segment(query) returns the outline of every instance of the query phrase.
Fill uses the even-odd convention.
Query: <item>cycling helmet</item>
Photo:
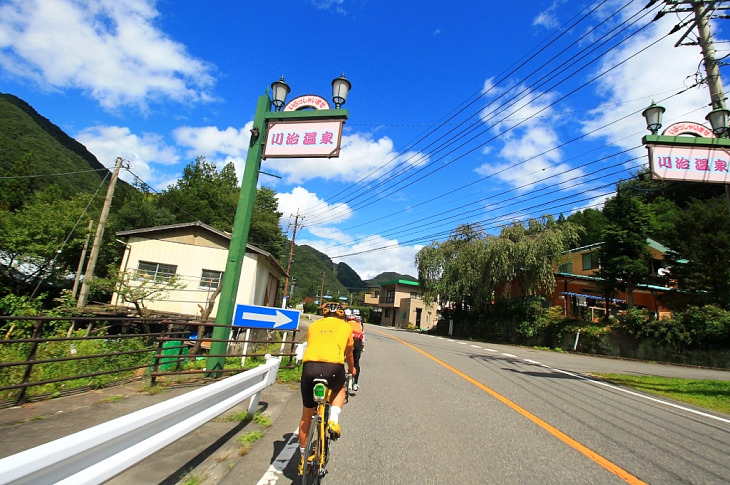
[[[329,302],[322,305],[323,316],[328,317],[334,317],[344,319],[345,317],[345,312],[344,307],[340,304],[336,302]]]

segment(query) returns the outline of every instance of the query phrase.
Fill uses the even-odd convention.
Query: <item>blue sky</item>
[[[352,83],[341,156],[333,159],[267,159],[261,169],[282,178],[260,175],[258,183],[277,191],[284,229],[290,231],[297,213],[304,225],[297,234],[296,243],[311,245],[339,262],[344,260],[366,280],[386,270],[417,275],[412,258],[422,246],[445,238],[457,225],[478,222],[492,234],[512,221],[597,207],[613,193],[616,180],[628,178],[648,159],[640,138],[647,133],[641,111],[654,100],[666,107],[665,126],[678,121],[704,122],[710,100],[707,85],[693,86],[704,74],[699,46],[675,46],[684,31],[667,36],[672,27],[690,14],[669,14],[652,23],[663,2],[646,9],[647,0],[493,2],[478,0],[447,3],[428,0],[297,0],[262,2],[219,0],[0,0],[0,92],[15,94],[84,145],[109,169],[119,155],[132,163],[120,176],[131,183],[135,176],[159,191],[178,180],[184,166],[200,155],[220,168],[232,160],[241,178],[256,100],[282,74],[292,90],[287,100],[310,93],[331,99],[331,80],[344,73]],[[712,25],[718,58],[728,54],[722,20]]]

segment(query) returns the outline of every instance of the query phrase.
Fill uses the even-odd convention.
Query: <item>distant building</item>
[[[564,252],[555,276],[556,285],[552,297],[552,305],[564,307],[564,315],[578,317],[593,321],[600,319],[606,313],[606,300],[599,285],[602,279],[596,276],[601,264],[598,255],[601,243],[597,243]],[[661,304],[659,297],[666,292],[674,290],[662,284],[662,275],[668,272],[664,258],[669,249],[658,242],[647,238],[647,246],[652,258],[651,274],[647,275],[648,283],[636,285],[632,293],[635,307],[646,309],[660,319],[672,316],[671,312]],[[617,314],[626,309],[626,292],[619,292],[607,302],[610,314]]]
[[[206,308],[209,299],[221,282],[228,258],[230,234],[213,228],[199,221],[197,222],[162,226],[117,232],[117,238],[126,238],[126,248],[120,266],[120,271],[134,270],[140,276],[177,276],[185,285],[184,289],[170,292],[166,299],[146,299],[144,303],[147,310],[191,316],[201,316],[201,308]],[[278,301],[280,282],[287,274],[271,254],[247,243],[236,300],[237,303],[264,306],[275,306]],[[134,306],[122,301],[118,294],[114,293],[110,302],[115,305]],[[210,318],[214,318],[217,311],[219,299],[218,297]]]
[[[435,326],[438,319],[436,303],[428,305],[424,302],[421,296],[419,283],[414,281],[400,279],[382,283],[375,289],[368,288],[365,301],[367,305],[377,297],[377,305],[381,314],[381,325],[402,328],[414,328],[424,330],[428,330]]]

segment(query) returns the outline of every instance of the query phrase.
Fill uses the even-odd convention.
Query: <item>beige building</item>
[[[226,265],[230,240],[230,234],[215,229],[199,221],[197,222],[154,227],[118,232],[117,237],[126,241],[126,247],[120,266],[120,271],[155,277],[176,275],[185,288],[168,292],[166,298],[144,300],[144,305],[147,310],[193,316],[201,316],[201,308],[205,308],[209,299],[221,282]],[[281,279],[287,274],[271,254],[247,243],[236,300],[240,304],[276,306]],[[111,304],[133,307],[132,303],[122,301],[118,294],[113,293]],[[219,299],[218,297],[210,318],[215,317]]]
[[[373,295],[377,295],[377,306],[381,311],[381,325],[402,328],[414,328],[424,330],[429,330],[437,324],[437,307],[435,303],[428,305],[422,300],[418,282],[400,279],[392,281],[381,283],[378,289],[369,288],[366,297],[366,302],[375,300]]]

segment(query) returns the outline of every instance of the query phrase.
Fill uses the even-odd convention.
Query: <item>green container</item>
[[[161,354],[170,356],[172,357],[166,358],[164,357],[159,359],[159,370],[166,371],[175,370],[180,360],[180,356],[186,355],[188,354],[188,350],[187,346],[184,346],[182,341],[167,341],[163,342]]]

